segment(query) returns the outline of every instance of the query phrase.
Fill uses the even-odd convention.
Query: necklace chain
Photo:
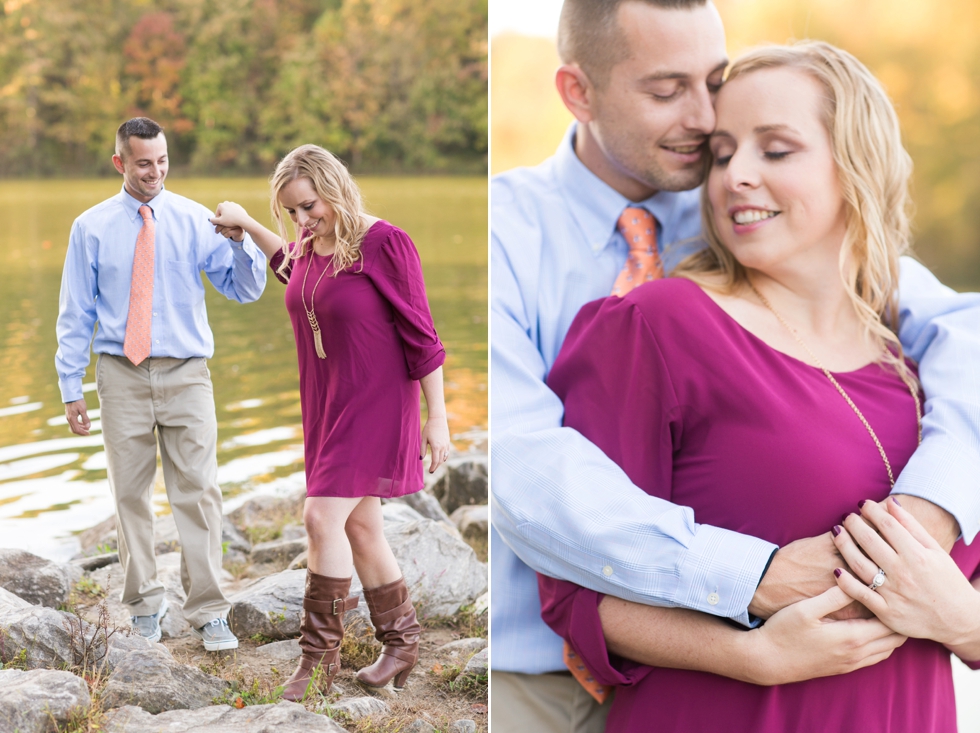
[[[314,342],[317,355],[321,360],[327,358],[322,343],[322,334],[313,308],[316,290],[324,276],[329,269],[329,263],[325,266],[323,271],[315,282],[311,295],[309,308],[306,304],[305,292],[308,275],[313,263],[314,253],[311,245],[308,265],[304,274],[301,296],[304,309],[314,336]]]
[[[815,364],[824,374],[855,413],[869,433],[877,448],[886,468],[891,488],[896,484],[892,468],[885,451],[875,432],[863,414],[829,370],[821,362],[802,339],[796,330],[789,325],[767,299],[757,289],[749,280],[749,286],[758,298],[773,314],[782,325],[789,331]],[[921,408],[915,388],[908,376],[899,372],[901,378],[908,388],[915,404],[918,430],[918,443],[922,441],[922,421]]]

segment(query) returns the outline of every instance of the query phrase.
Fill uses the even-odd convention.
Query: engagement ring
[[[882,586],[884,584],[886,577],[885,571],[879,567],[876,574],[869,585],[869,589],[876,591],[878,587]]]

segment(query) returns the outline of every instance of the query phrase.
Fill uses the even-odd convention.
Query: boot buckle
[[[341,598],[332,600],[332,614],[336,616],[340,614],[344,609],[342,605],[340,611],[338,611],[338,603],[343,604],[345,599]]]

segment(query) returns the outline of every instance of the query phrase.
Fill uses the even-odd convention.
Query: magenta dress
[[[883,500],[890,492],[886,468],[867,430],[821,371],[773,349],[740,326],[690,280],[670,279],[642,285],[624,298],[608,298],[585,305],[573,323],[547,381],[565,404],[565,421],[602,449],[645,492],[693,508],[697,521],[762,538],[779,545],[826,532],[863,499]],[[606,729],[607,733],[643,732],[810,733],[945,733],[957,730],[949,652],[936,642],[910,639],[882,663],[849,674],[774,687],[758,686],[707,673],[641,666],[608,653],[596,610],[603,594],[539,575],[543,619],[574,646],[600,683],[618,685]],[[881,441],[897,476],[918,444],[915,409],[908,389],[894,372],[874,364],[835,377],[862,411]],[[958,542],[953,554],[966,576],[974,576],[980,559],[980,542],[968,547]]]
[[[308,497],[395,497],[419,491],[423,486],[419,380],[444,364],[445,351],[435,331],[428,306],[418,252],[406,233],[386,221],[377,221],[366,234],[361,245],[362,262],[332,276],[332,259],[312,252],[294,262],[286,277],[276,274],[286,284],[285,303],[293,325],[298,357]],[[321,332],[326,359],[319,359],[302,298],[309,306],[318,279],[313,307]],[[278,252],[269,264],[275,273],[285,257]]]

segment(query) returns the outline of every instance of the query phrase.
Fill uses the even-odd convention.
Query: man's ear
[[[566,107],[581,124],[591,122],[593,115],[592,107],[594,102],[595,90],[591,81],[578,64],[564,64],[556,70],[555,83],[559,94]]]
[[[120,174],[124,174],[125,170],[121,156],[115,153],[112,157],[112,161],[115,168]]]

